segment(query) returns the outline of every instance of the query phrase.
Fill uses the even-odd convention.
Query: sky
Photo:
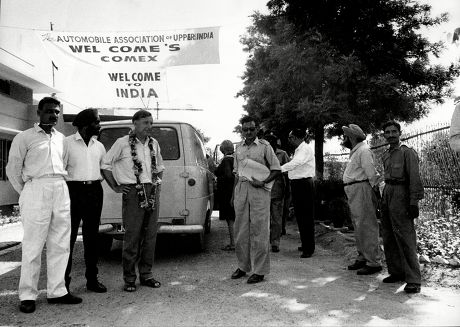
[[[251,23],[250,15],[256,10],[267,13],[266,0],[197,0],[193,1],[181,0],[78,0],[2,0],[1,25],[40,30],[49,30],[51,21],[56,31],[148,31],[220,26],[220,64],[169,67],[166,71],[168,82],[168,98],[159,101],[160,108],[197,108],[203,111],[159,111],[159,118],[186,121],[203,131],[211,140],[208,145],[212,147],[226,138],[237,142],[240,137],[232,132],[243,112],[244,99],[234,97],[243,86],[241,78],[244,72],[247,56],[239,40]],[[95,106],[104,106],[97,97],[83,96],[77,85],[72,85],[73,74],[62,75],[65,70],[61,69],[55,79],[64,86],[58,97],[64,100],[64,113],[75,113],[86,107]],[[431,39],[447,41],[447,33],[460,25],[460,0],[428,0],[433,7],[433,15],[448,11],[451,21],[430,31],[423,32]],[[414,124],[414,128],[449,120],[454,108],[452,99],[448,99],[444,106],[434,108],[429,116]],[[445,64],[460,58],[460,48],[450,44],[438,62]],[[333,152],[337,150],[337,142],[329,142],[325,147],[325,151]],[[455,86],[457,95],[460,95],[460,86],[458,80]],[[156,107],[155,101],[151,101],[147,106]]]

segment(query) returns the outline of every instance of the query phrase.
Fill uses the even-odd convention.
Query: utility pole
[[[58,70],[58,67],[53,63],[55,62],[51,61],[52,63],[52,79],[53,87],[55,87],[55,82],[54,69]],[[54,25],[51,21],[50,23],[50,30],[53,31],[53,27]]]

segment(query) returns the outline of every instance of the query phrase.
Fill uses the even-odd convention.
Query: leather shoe
[[[357,270],[366,266],[366,261],[360,261],[356,260],[353,264],[348,266],[348,270]]]
[[[298,251],[302,252],[303,250],[302,246],[299,246],[298,249]]]
[[[242,271],[241,269],[237,268],[233,274],[231,275],[231,279],[238,279],[246,275],[246,272]]]
[[[107,292],[107,288],[101,283],[97,280],[94,281],[88,282],[87,281],[86,287],[88,291],[92,291],[98,293],[103,293]]]
[[[280,251],[279,246],[274,245],[271,247],[271,251],[275,253],[279,252]]]
[[[34,312],[36,307],[35,304],[35,300],[25,300],[21,301],[19,308],[20,311],[24,313],[30,313]]]
[[[385,283],[394,283],[404,281],[404,277],[399,275],[391,275],[390,273],[390,275],[383,279],[382,282]]]
[[[420,293],[421,289],[421,285],[420,284],[412,283],[407,283],[407,284],[404,289],[405,292],[408,293]]]
[[[303,258],[308,258],[312,257],[312,253],[302,253],[300,257]]]
[[[252,274],[248,279],[247,283],[249,284],[253,284],[258,283],[263,281],[264,277],[264,275]]]
[[[382,269],[382,267],[380,266],[373,267],[365,265],[365,266],[357,271],[357,274],[360,275],[370,275],[381,271]]]
[[[53,304],[78,304],[82,302],[82,298],[75,296],[70,293],[68,293],[65,295],[60,297],[54,298],[49,298],[47,299],[48,303]]]

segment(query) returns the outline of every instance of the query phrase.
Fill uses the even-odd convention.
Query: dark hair
[[[390,120],[383,124],[382,129],[384,132],[386,128],[390,126],[394,126],[399,130],[397,131],[401,132],[401,125],[397,122],[394,120]]]
[[[254,122],[256,127],[260,126],[259,125],[259,123],[257,119],[251,116],[247,115],[245,116],[243,116],[240,120],[240,124],[243,125],[244,123],[253,122]]]
[[[363,141],[367,139],[365,138],[361,138],[363,137],[356,136],[356,142],[358,142],[358,143]]]
[[[291,131],[292,135],[296,137],[296,138],[303,139],[304,139],[306,135],[306,131],[304,129],[296,128]]]
[[[143,118],[149,117],[153,116],[152,115],[149,111],[141,109],[134,114],[132,118],[132,122],[136,121]]]
[[[55,98],[51,97],[43,97],[38,104],[38,109],[40,112],[43,108],[45,104],[53,104],[59,106],[61,105],[61,102]]]

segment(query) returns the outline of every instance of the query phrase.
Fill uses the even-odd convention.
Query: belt
[[[82,185],[89,185],[101,183],[101,180],[94,180],[92,181],[67,181],[67,183]]]
[[[347,183],[342,184],[345,186],[353,185],[354,184],[368,182],[369,180],[367,179],[365,180],[354,181]]]
[[[406,181],[402,181],[390,180],[385,180],[385,184],[392,185],[406,185],[407,183]]]

